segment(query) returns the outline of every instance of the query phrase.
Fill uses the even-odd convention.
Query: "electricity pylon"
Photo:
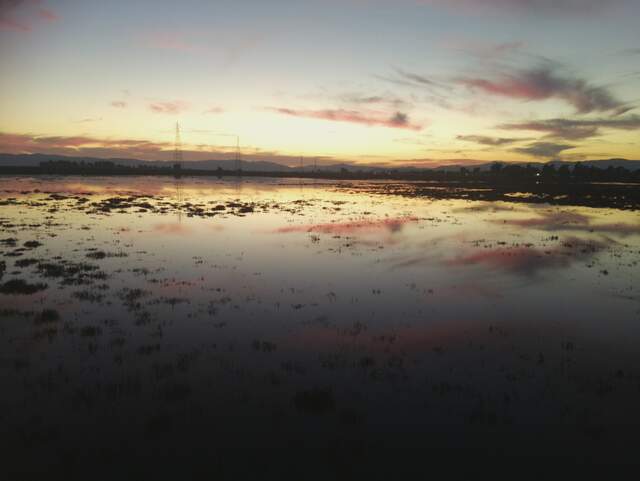
[[[174,169],[181,169],[183,160],[181,140],[180,133],[180,129],[179,122],[176,121],[174,150],[173,155]]]

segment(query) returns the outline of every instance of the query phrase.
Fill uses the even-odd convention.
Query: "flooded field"
[[[517,202],[489,202],[407,195],[382,183],[289,180],[242,180],[146,178],[4,178],[0,178],[0,444],[11,479],[122,478],[122,465],[141,479],[182,479],[184,472],[206,472],[206,479],[271,477],[284,472],[299,479],[331,479],[335,474],[389,479],[416,464],[428,470],[445,463],[453,473],[477,469],[482,463],[557,460],[568,466],[629,463],[640,423],[640,219],[639,211]]]

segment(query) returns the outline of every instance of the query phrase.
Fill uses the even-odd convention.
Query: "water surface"
[[[452,453],[483,459],[560,458],[578,463],[624,461],[628,441],[640,424],[636,407],[640,397],[640,276],[640,214],[634,211],[513,202],[487,202],[389,194],[382,184],[265,179],[240,180],[143,178],[7,177],[0,179],[0,369],[2,446],[18,479],[35,479],[44,472],[82,473],[89,466],[104,466],[104,477],[113,476],[108,467],[122,461],[143,476],[181,472],[180,463],[212,469],[221,476],[277,472],[285,459],[290,472],[311,479],[346,473],[356,475],[394,472],[387,461],[404,456],[406,466],[428,450],[436,461]],[[230,462],[244,452],[252,462]],[[308,470],[317,459],[323,459],[322,468]]]

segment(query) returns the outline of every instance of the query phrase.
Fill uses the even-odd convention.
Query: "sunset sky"
[[[616,157],[640,160],[640,0],[252,0],[108,1],[0,0],[0,153],[42,153],[169,160],[177,121],[181,122],[185,161],[226,157],[238,134],[245,159],[294,163],[300,155],[323,162],[342,161],[372,164],[431,166],[492,160],[541,161],[559,158],[570,161]]]

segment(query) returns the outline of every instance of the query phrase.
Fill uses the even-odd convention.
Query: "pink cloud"
[[[584,79],[562,76],[555,71],[552,65],[545,64],[538,67],[526,70],[521,70],[503,73],[494,78],[474,77],[460,77],[455,79],[456,83],[465,86],[474,91],[479,91],[493,95],[530,101],[554,98],[561,99],[574,107],[578,113],[589,113],[595,111],[616,111],[622,107],[623,103],[617,100],[606,88],[591,85]]]
[[[415,130],[422,130],[421,126],[410,123],[408,115],[401,112],[397,112],[390,115],[382,112],[372,111],[363,112],[343,109],[307,110],[301,110],[285,108],[268,108],[267,110],[285,115],[310,118],[333,121],[354,123],[372,126],[377,126]]]
[[[38,16],[42,19],[48,21],[55,21],[59,20],[59,16],[52,11],[52,10],[44,8],[40,8],[38,11]]]
[[[33,0],[27,1],[15,0],[5,1],[0,4],[0,30],[7,30],[21,32],[27,32],[31,31],[35,22],[39,20],[49,22],[58,20],[59,16],[49,9],[37,6],[41,4],[40,0]]]
[[[9,30],[25,32],[30,31],[31,27],[27,24],[21,23],[10,18],[4,17],[0,17],[0,30]]]
[[[149,105],[150,110],[155,113],[172,114],[178,114],[187,110],[188,110],[189,106],[187,102],[179,100],[174,101],[154,102]]]
[[[203,112],[203,114],[220,114],[225,112],[225,110],[223,108],[219,107],[211,107]]]

